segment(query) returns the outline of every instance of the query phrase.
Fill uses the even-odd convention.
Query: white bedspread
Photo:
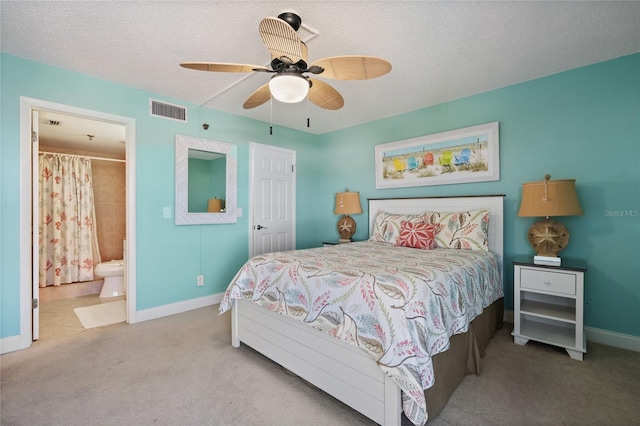
[[[423,250],[393,246],[389,244],[367,241],[321,248],[266,254],[252,258],[242,267],[227,289],[220,306],[220,314],[230,309],[233,299],[250,300],[269,309],[294,318],[366,351],[403,391],[403,411],[415,425],[425,424],[428,417],[423,391],[434,384],[432,356],[449,348],[449,336],[467,331],[471,321],[503,294],[498,256],[490,252],[446,249]]]

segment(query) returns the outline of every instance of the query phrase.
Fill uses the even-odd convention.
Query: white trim
[[[136,191],[137,185],[136,176],[136,123],[135,119],[127,119],[126,130],[126,182],[127,187],[126,192],[126,253],[127,255],[125,273],[126,297],[127,323],[133,323],[137,322],[136,313],[137,287],[136,272],[137,269],[136,252]]]
[[[640,337],[590,327],[585,327],[584,329],[587,335],[587,341],[606,345],[637,352],[640,352]]]
[[[141,322],[156,319],[197,309],[213,305],[219,304],[224,296],[224,292],[217,294],[161,306],[147,309],[136,312],[136,322]],[[22,340],[22,336],[18,335],[0,339],[0,352],[2,354],[23,349],[30,346],[31,340],[28,346],[24,346]],[[133,323],[133,321],[128,322]]]
[[[590,342],[602,344],[614,347],[633,351],[640,352],[640,337],[591,327],[584,327],[587,337],[587,341]],[[505,323],[513,324],[514,318],[514,312],[510,310],[505,310],[504,313],[503,319]]]
[[[25,347],[22,341],[22,335],[11,336],[6,338],[0,339],[0,354],[3,354],[19,350],[26,348]]]
[[[19,230],[20,234],[19,249],[19,271],[20,293],[20,344],[13,350],[28,348],[32,343],[32,291],[32,236],[31,232],[32,212],[32,200],[31,147],[32,143],[31,134],[31,105],[21,97],[20,102],[20,145],[19,150],[20,154],[19,179],[20,194],[19,203]]]
[[[202,297],[160,306],[152,308],[141,310],[137,312],[137,318],[138,322],[147,321],[185,312],[196,309],[221,303],[224,293],[225,292]]]
[[[500,180],[499,153],[499,122],[492,122],[474,126],[382,144],[375,146],[375,171],[376,189],[381,189],[476,182]],[[486,137],[487,143],[486,161],[489,168],[485,171],[478,171],[472,172],[450,169],[451,173],[445,173],[436,168],[431,170],[440,173],[426,177],[416,177],[409,179],[395,179],[385,176],[385,169],[384,158],[392,159],[412,155],[421,158],[425,151],[441,151],[445,149],[456,150],[476,144],[469,140],[476,140],[478,144],[481,137]],[[438,168],[443,167],[436,163]],[[388,164],[394,169],[394,165]]]
[[[175,140],[175,225],[213,224],[237,223],[237,145],[177,134]],[[189,149],[224,155],[226,168],[225,183],[226,193],[224,197],[225,208],[224,212],[213,213],[203,212],[189,212],[188,204],[189,162]]]
[[[32,203],[31,194],[33,185],[31,171],[31,113],[33,109],[54,111],[69,114],[120,124],[126,126],[126,164],[127,200],[126,204],[127,226],[127,245],[128,263],[126,280],[127,284],[127,321],[131,323],[136,322],[136,217],[136,176],[135,165],[136,123],[135,119],[43,100],[25,97],[20,97],[20,161],[19,184],[20,191],[19,212],[20,245],[19,247],[20,265],[20,343],[18,349],[23,349],[31,346],[33,337],[32,328],[32,240],[31,236],[32,220]]]

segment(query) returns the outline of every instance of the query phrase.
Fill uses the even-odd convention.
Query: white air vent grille
[[[62,121],[49,119],[45,119],[41,120],[41,122],[42,124],[50,126],[55,126],[57,127],[62,126]]]
[[[150,115],[164,118],[182,122],[187,123],[187,109],[181,106],[158,101],[153,99],[149,99],[149,103]]]

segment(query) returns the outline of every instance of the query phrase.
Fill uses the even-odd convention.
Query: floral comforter
[[[423,390],[434,384],[432,356],[449,348],[449,336],[467,331],[470,322],[492,303],[503,296],[498,255],[491,252],[448,249],[422,250],[395,246],[385,243],[366,241],[320,248],[266,254],[252,258],[242,267],[227,289],[220,306],[220,314],[230,309],[233,299],[246,299],[272,310],[305,322],[317,329],[361,348],[388,374],[403,391],[403,408],[406,416],[416,425],[423,425],[429,419]]]

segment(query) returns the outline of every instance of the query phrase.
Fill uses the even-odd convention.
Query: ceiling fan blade
[[[301,59],[306,63],[308,63],[308,48],[305,43],[301,41],[300,43],[301,49]]]
[[[383,75],[389,72],[392,68],[391,63],[383,59],[369,56],[336,56],[322,59],[313,63],[312,66],[319,66],[324,68],[324,72],[319,75],[326,78],[341,80],[363,80],[375,78]]]
[[[303,58],[303,53],[302,42],[294,29],[285,21],[279,18],[267,17],[260,22],[259,31],[263,42],[274,58],[282,58],[283,56],[289,59],[292,63],[296,63]]]
[[[314,79],[310,79],[312,83],[308,96],[310,101],[319,107],[330,110],[336,110],[342,108],[344,104],[344,99],[332,86],[319,80]]]
[[[271,95],[268,83],[258,89],[250,96],[247,99],[244,103],[243,106],[244,109],[250,109],[261,105],[271,99]]]
[[[193,69],[202,71],[221,72],[239,72],[243,73],[257,71],[269,71],[269,69],[259,65],[224,63],[200,62],[184,62],[179,65],[185,68]]]

